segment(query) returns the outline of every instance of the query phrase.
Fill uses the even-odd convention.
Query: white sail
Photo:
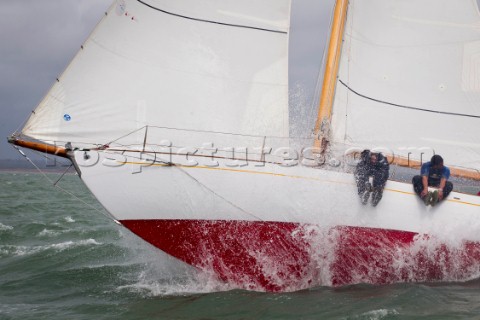
[[[350,147],[374,148],[410,159],[428,161],[433,152],[443,156],[447,165],[471,169],[480,170],[480,16],[476,0],[350,0],[332,115],[332,130],[333,146],[343,150]]]
[[[115,140],[124,145],[143,144],[144,132],[130,134],[149,125],[148,141],[151,145],[168,138],[175,145],[197,145],[213,140],[212,136],[200,134],[198,138],[189,130],[238,134],[233,143],[231,135],[216,135],[214,142],[218,144],[262,144],[249,136],[267,136],[288,137],[288,39],[290,8],[290,0],[243,1],[229,0],[118,0],[113,5],[66,70],[40,104],[23,129],[22,134],[50,143],[63,144],[70,141],[74,147],[103,145]]]

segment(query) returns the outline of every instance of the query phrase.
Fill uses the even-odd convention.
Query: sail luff
[[[36,115],[37,110],[49,97],[51,93],[61,80],[64,74],[67,73],[70,67],[75,60],[81,53],[84,48],[85,43],[89,40],[102,23],[104,22],[106,17],[115,10],[115,2],[114,0],[105,12],[101,19],[97,23],[91,31],[87,36],[80,47],[80,49],[74,54],[72,58],[66,66],[60,73],[56,79],[56,80],[50,87],[44,96],[41,98],[40,103],[38,103],[36,107],[25,120],[21,129],[20,134],[23,134],[29,127],[32,120]],[[17,133],[15,131],[14,135]]]
[[[324,77],[317,118],[314,130],[315,136],[315,147],[318,148],[322,147],[324,137],[319,137],[322,125],[322,123],[328,123],[330,119],[337,76],[339,64],[341,48],[345,25],[348,2],[348,0],[337,0],[335,7],[327,57],[325,67]]]

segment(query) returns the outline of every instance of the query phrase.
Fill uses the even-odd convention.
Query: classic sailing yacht
[[[289,136],[288,81],[289,0],[117,0],[20,131],[8,138],[12,144],[69,158],[86,185],[116,221],[162,251],[244,289],[290,292],[316,285],[340,285],[358,283],[389,283],[401,281],[464,280],[480,276],[480,197],[455,191],[437,207],[426,207],[413,191],[411,184],[390,179],[377,208],[360,204],[352,172],[355,152],[368,148],[384,152],[395,165],[415,166],[435,153],[441,154],[454,174],[475,181],[480,180],[480,16],[476,0],[336,0],[319,109],[313,137],[298,139]]]

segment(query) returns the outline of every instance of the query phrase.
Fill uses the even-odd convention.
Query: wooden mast
[[[336,0],[331,32],[324,74],[322,90],[320,100],[317,119],[314,127],[315,138],[314,147],[320,149],[322,154],[324,152],[328,141],[328,128],[330,124],[332,107],[339,65],[340,55],[346,19],[348,0]]]

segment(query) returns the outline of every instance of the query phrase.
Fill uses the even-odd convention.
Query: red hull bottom
[[[191,265],[207,271],[213,271],[222,280],[236,285],[240,288],[264,291],[293,291],[321,285],[337,286],[360,283],[381,284],[400,282],[461,281],[480,276],[480,243],[466,242],[454,244],[443,243],[431,237],[410,232],[371,228],[349,227],[322,228],[317,226],[275,222],[172,220],[125,220],[121,223],[146,241],[167,253]]]

